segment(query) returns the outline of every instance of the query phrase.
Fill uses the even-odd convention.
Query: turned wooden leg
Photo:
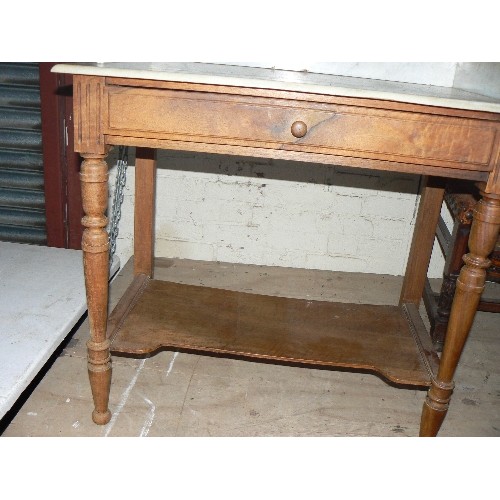
[[[136,148],[136,154],[135,177],[135,198],[134,221],[134,274],[145,274],[152,278],[154,265],[154,232],[155,198],[156,162],[156,150],[145,148]]]
[[[82,244],[86,290],[90,328],[90,339],[87,344],[88,350],[88,370],[95,409],[92,415],[93,421],[97,424],[106,424],[110,419],[111,415],[108,406],[111,378],[111,362],[109,349],[110,344],[106,337],[108,294],[109,261],[108,252],[109,247],[108,236],[106,231],[107,219],[105,215],[108,198],[108,169],[104,155],[82,155],[84,159],[81,169],[81,180],[84,215],[82,222],[84,229]]]
[[[433,436],[437,435],[448,409],[453,387],[453,377],[461,354],[471,327],[484,286],[486,274],[486,269],[491,262],[486,258],[492,251],[499,233],[500,223],[500,195],[487,194],[482,192],[483,198],[476,206],[474,210],[474,218],[471,229],[469,241],[470,252],[464,256],[465,265],[462,269],[458,278],[442,355],[437,377],[433,380],[423,407],[420,431],[420,436]]]

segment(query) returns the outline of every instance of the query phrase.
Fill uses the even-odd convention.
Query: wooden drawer
[[[449,167],[470,170],[491,171],[490,162],[495,139],[496,124],[488,121],[420,113],[282,99],[158,89],[141,89],[109,85],[106,89],[108,108],[104,133],[110,135],[255,147],[296,151]],[[303,121],[307,128],[304,137],[295,137],[292,131],[292,124]]]

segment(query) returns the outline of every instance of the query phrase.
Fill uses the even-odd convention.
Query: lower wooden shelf
[[[155,280],[139,274],[134,280],[110,316],[108,330],[112,353],[142,355],[165,349],[185,350],[203,353],[215,353],[246,358],[256,358],[315,366],[347,368],[372,371],[397,384],[425,387],[430,386],[433,353],[426,351],[419,343],[417,332],[421,325],[415,325],[415,311],[406,307],[338,303],[262,295]]]

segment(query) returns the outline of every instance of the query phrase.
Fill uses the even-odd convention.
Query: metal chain
[[[124,146],[119,146],[119,150],[117,164],[117,173],[115,183],[114,199],[113,199],[109,237],[110,248],[109,249],[109,260],[111,265],[116,248],[116,242],[119,230],[119,224],[121,217],[121,209],[124,197],[124,190],[126,183],[126,172],[128,164],[128,147]]]

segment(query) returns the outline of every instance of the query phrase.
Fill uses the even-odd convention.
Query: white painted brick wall
[[[331,270],[400,275],[404,274],[417,209],[419,178],[400,174],[366,172],[314,164],[211,155],[199,155],[160,151],[158,169],[155,255],[159,257],[180,258]],[[129,167],[117,248],[122,266],[133,253],[133,214],[134,168]],[[444,261],[436,245],[429,270],[429,277],[440,277]],[[111,197],[116,168],[111,168]],[[110,165],[115,163],[117,157],[111,154]],[[129,164],[134,164],[133,154]]]

